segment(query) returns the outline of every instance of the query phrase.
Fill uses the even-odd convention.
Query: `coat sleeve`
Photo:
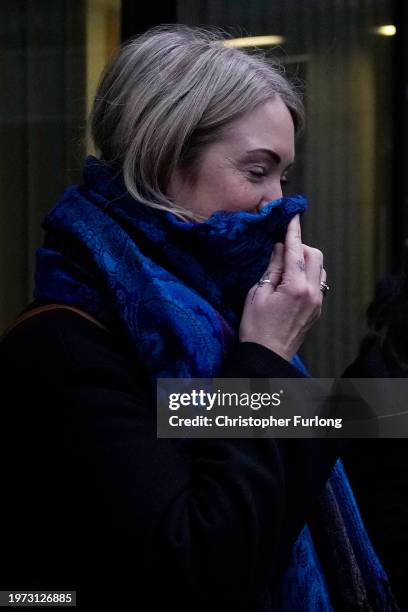
[[[177,441],[156,438],[156,408],[143,382],[146,372],[101,331],[70,313],[47,314],[47,326],[33,319],[1,349],[9,382],[22,407],[13,424],[7,422],[9,456],[20,478],[28,484],[30,516],[24,527],[27,538],[40,529],[46,542],[54,541],[54,553],[63,565],[75,557],[75,576],[85,577],[90,567],[115,584],[136,584],[139,590],[153,583],[166,594],[166,600],[197,607],[198,600],[215,609],[249,609],[260,593],[277,584],[288,560],[289,552],[329,474],[338,454],[335,440],[201,439],[182,446]],[[264,347],[244,342],[225,363],[224,376],[298,377],[298,370]],[[43,571],[53,573],[56,565],[45,558]],[[55,550],[55,537],[64,544]]]

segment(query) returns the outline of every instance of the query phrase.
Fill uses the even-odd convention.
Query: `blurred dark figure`
[[[357,439],[353,441],[343,461],[348,474],[364,521],[371,539],[387,573],[401,610],[408,610],[408,439]],[[362,342],[358,358],[345,371],[344,376],[352,378],[384,378],[393,377],[400,378],[408,376],[408,283],[407,264],[402,273],[384,277],[377,285],[374,298],[367,311],[367,332]]]

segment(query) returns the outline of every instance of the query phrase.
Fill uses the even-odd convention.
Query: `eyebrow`
[[[281,158],[277,153],[272,150],[265,148],[260,148],[256,149],[250,150],[245,153],[249,154],[252,153],[261,152],[265,153],[271,158],[272,158],[275,163],[279,165],[281,162]],[[286,168],[286,170],[293,166],[294,162],[291,162]]]

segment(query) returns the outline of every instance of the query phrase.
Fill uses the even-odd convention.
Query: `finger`
[[[306,278],[310,285],[317,290],[320,290],[320,283],[322,275],[323,267],[323,256],[322,252],[317,249],[311,247],[303,244],[303,250],[305,262],[306,272]]]
[[[274,246],[269,264],[267,269],[260,280],[269,280],[272,282],[263,284],[260,286],[268,286],[273,289],[280,284],[282,276],[284,263],[284,245],[281,243],[276,243]]]
[[[291,220],[288,225],[285,240],[285,248],[292,248],[300,253],[301,253],[302,243],[301,234],[300,217],[298,213]]]
[[[298,273],[304,274],[305,270],[305,264],[303,251],[303,247],[301,239],[301,231],[299,215],[296,215],[291,221],[288,226],[285,241],[285,251],[284,264],[285,272],[290,276],[295,276],[300,274]]]

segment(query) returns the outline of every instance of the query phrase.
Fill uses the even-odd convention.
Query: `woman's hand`
[[[268,267],[262,278],[272,282],[254,285],[248,292],[240,325],[239,338],[241,342],[253,342],[263,345],[289,361],[301,347],[308,331],[320,316],[323,297],[319,283],[326,280],[326,274],[323,268],[323,254],[318,250],[302,244],[299,214],[289,222],[284,244],[276,243]]]

